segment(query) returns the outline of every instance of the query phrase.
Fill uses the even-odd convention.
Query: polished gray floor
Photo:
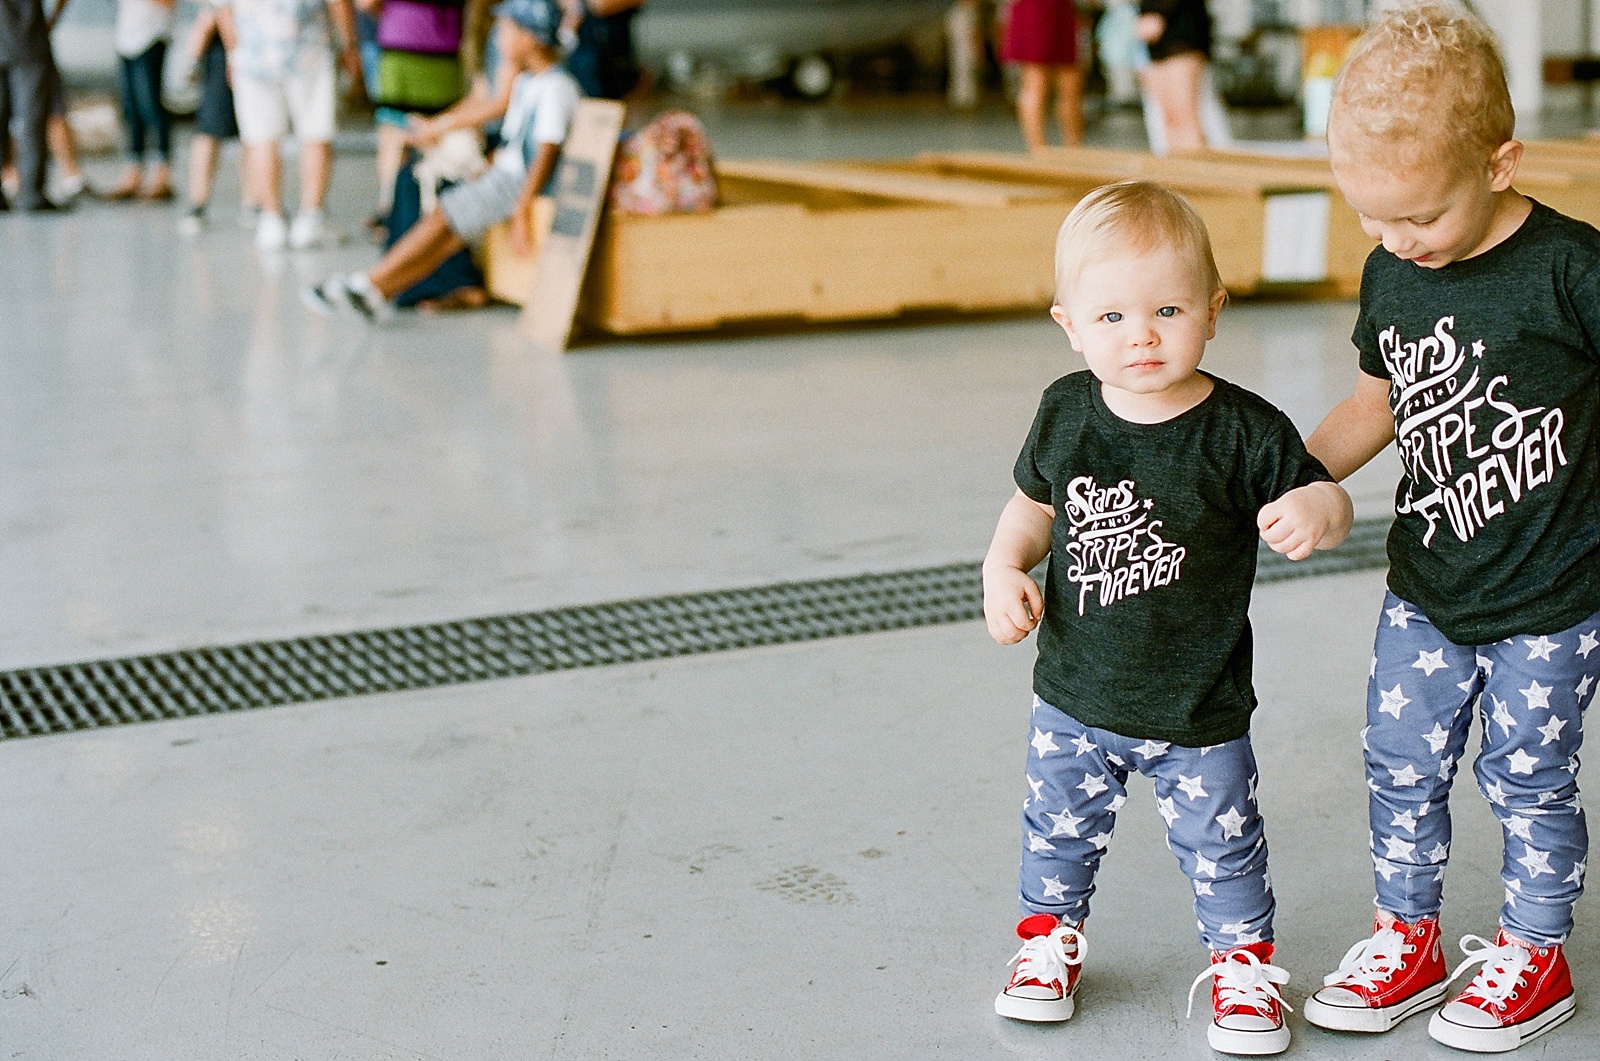
[[[1106,860],[1080,1017],[1064,1028],[1021,1027],[994,1018],[990,1006],[1009,954],[1030,647],[1000,649],[966,625],[0,743],[0,1057],[29,1059],[264,1058],[1208,1057],[1202,1019],[1183,1020],[1183,993],[1201,964],[1186,893],[1141,789]],[[530,353],[503,309],[373,331],[303,313],[297,284],[372,259],[366,247],[263,259],[229,226],[183,242],[169,209],[88,207],[64,219],[0,216],[0,667],[977,558],[1009,491],[1009,466],[1045,383],[1081,365],[1045,316],[590,345],[563,359]],[[1296,1004],[1364,929],[1371,899],[1357,730],[1381,574],[1272,585],[1257,594],[1259,742],[1280,906],[1279,934]],[[1269,396],[1308,430],[1354,381],[1350,303],[1249,302],[1228,307],[1207,367]],[[894,133],[885,154],[1010,138],[1004,115],[755,106],[712,115],[725,154],[853,154]],[[1495,826],[1478,797],[1462,789],[1446,933],[1489,932],[1499,895]],[[1571,953],[1584,1008],[1527,1054],[1592,1058],[1600,954],[1586,900]],[[1444,1057],[1417,1020],[1380,1041],[1331,1036],[1295,1020],[1294,1057]],[[341,156],[333,208],[348,225],[367,208],[367,158]],[[1394,468],[1383,458],[1352,484],[1363,514],[1383,513]]]

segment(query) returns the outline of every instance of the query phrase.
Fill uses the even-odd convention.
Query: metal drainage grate
[[[625,601],[380,630],[249,643],[0,672],[0,740],[144,721],[171,719],[373,693],[413,690],[491,679],[965,621],[981,618],[980,564],[966,564]],[[1358,524],[1347,545],[1296,564],[1263,550],[1257,579],[1266,582],[1385,566],[1386,520]]]

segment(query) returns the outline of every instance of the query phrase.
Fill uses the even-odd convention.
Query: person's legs
[[[407,143],[405,129],[388,121],[380,121],[377,125],[377,153],[376,164],[378,187],[376,213],[378,217],[386,217],[392,207],[395,180],[402,166]]]
[[[365,276],[385,299],[391,299],[427,277],[453,255],[467,246],[466,242],[451,229],[444,213],[436,208],[424,217],[394,245]]]
[[[49,75],[50,106],[46,132],[49,155],[60,171],[60,185],[63,192],[69,199],[74,198],[84,190],[84,180],[78,156],[75,138],[68,120],[69,109],[64,83],[52,57]]]
[[[1206,146],[1199,115],[1199,94],[1205,61],[1199,54],[1187,53],[1174,56],[1152,64],[1146,71],[1146,84],[1154,93],[1164,120],[1168,152],[1175,153],[1203,150]]]
[[[17,204],[24,209],[51,209],[51,204],[46,195],[47,151],[45,130],[49,106],[48,76],[50,68],[48,50],[40,55],[10,67],[10,86],[14,95],[12,104],[21,121],[17,147],[18,183]],[[9,121],[1,129],[9,127]]]
[[[282,215],[281,180],[281,162],[277,143],[274,139],[262,142],[244,144],[243,150],[255,200],[265,214]]]
[[[162,199],[171,197],[171,141],[170,122],[162,97],[166,41],[158,39],[136,61],[138,105],[153,140],[156,158],[150,169],[150,181],[142,195],[147,198]]]
[[[325,201],[330,183],[333,158],[332,144],[326,141],[309,143],[302,141],[300,157],[300,213],[305,214],[320,212]]]
[[[192,206],[203,209],[209,202],[220,146],[216,138],[205,133],[196,133],[190,140],[188,197]]]
[[[1081,67],[1073,65],[1052,67],[1055,95],[1055,114],[1062,133],[1064,143],[1068,146],[1076,146],[1082,143],[1084,130],[1084,119],[1082,99],[1083,72]]]
[[[1016,104],[1020,128],[1027,150],[1035,152],[1042,150],[1046,145],[1045,112],[1048,87],[1048,76],[1046,68],[1038,64],[1024,63],[1019,65],[1020,81]]]
[[[126,140],[126,163],[122,177],[106,197],[114,199],[130,199],[136,195],[142,180],[143,159],[146,146],[146,128],[144,112],[139,101],[141,75],[138,69],[138,60],[118,55],[117,61],[117,79]]]
[[[11,168],[14,162],[14,143],[9,131],[12,112],[11,81],[11,67],[5,64],[0,64],[0,171],[5,171]],[[9,201],[2,182],[0,185],[0,210],[9,209]]]

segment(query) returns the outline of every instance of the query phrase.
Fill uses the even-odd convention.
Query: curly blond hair
[[[1361,155],[1380,155],[1400,164],[1443,163],[1460,166],[1480,164],[1513,137],[1515,120],[1502,56],[1492,30],[1476,15],[1453,0],[1414,0],[1386,13],[1358,39],[1337,79],[1329,122],[1330,139]]]
[[[1157,183],[1141,180],[1130,180],[1096,188],[1077,203],[1059,228],[1055,250],[1056,302],[1061,305],[1086,264],[1113,251],[1143,253],[1167,246],[1190,258],[1201,282],[1212,292],[1224,290],[1205,223],[1185,198]]]

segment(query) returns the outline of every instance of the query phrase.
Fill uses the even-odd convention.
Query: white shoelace
[[[1027,939],[1008,965],[1016,965],[1020,980],[1036,980],[1046,985],[1059,979],[1064,986],[1067,981],[1067,965],[1082,965],[1086,955],[1087,939],[1075,928],[1063,924],[1047,934]]]
[[[1283,968],[1261,962],[1251,951],[1238,950],[1226,960],[1214,962],[1194,980],[1189,993],[1186,1017],[1192,1015],[1195,992],[1208,978],[1215,977],[1218,985],[1219,1003],[1224,1007],[1237,1007],[1254,1009],[1266,1014],[1274,1002],[1291,1011],[1292,1007],[1283,1000],[1277,986],[1289,982],[1290,974]]]
[[[1403,965],[1405,950],[1405,936],[1393,927],[1377,931],[1369,938],[1354,945],[1343,958],[1338,969],[1324,978],[1324,986],[1358,985],[1369,990],[1376,990],[1378,982],[1397,971]]]
[[[1532,967],[1531,956],[1526,948],[1513,944],[1497,945],[1479,936],[1469,934],[1461,938],[1460,947],[1465,959],[1445,983],[1453,982],[1474,963],[1483,962],[1482,966],[1464,993],[1468,993],[1479,996],[1497,1009],[1503,1009],[1508,998],[1517,987],[1523,973]]]

